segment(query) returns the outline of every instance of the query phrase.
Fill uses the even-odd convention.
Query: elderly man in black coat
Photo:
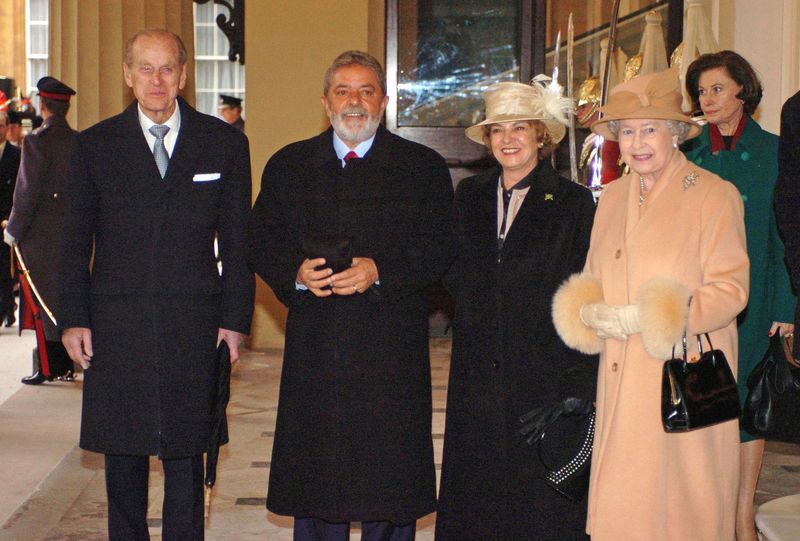
[[[426,287],[438,280],[453,258],[452,185],[444,160],[432,150],[389,133],[378,125],[387,103],[385,77],[379,62],[364,52],[350,51],[338,56],[326,73],[322,101],[333,127],[311,139],[291,144],[273,155],[264,170],[261,189],[251,217],[250,264],[288,308],[285,351],[267,505],[276,514],[295,516],[295,540],[348,540],[349,522],[362,521],[362,539],[411,540],[415,535],[415,520],[435,509],[435,476],[431,435],[431,400]]]
[[[8,218],[11,210],[16,179],[20,163],[20,150],[12,144],[6,142],[6,134],[8,127],[8,113],[0,110],[0,222],[5,222]],[[4,243],[0,243],[0,323],[4,323],[7,327],[12,325],[16,320],[15,312],[16,306],[13,296],[13,279],[10,270],[10,248]]]
[[[105,454],[110,540],[148,539],[147,507],[149,455],[161,458],[165,474],[163,533],[164,540],[203,540],[203,453],[208,446],[214,388],[215,349],[225,339],[235,361],[242,334],[249,331],[254,291],[254,279],[247,267],[244,248],[251,193],[248,140],[240,131],[211,116],[199,113],[177,96],[186,79],[186,50],[178,36],[163,30],[141,30],[128,41],[123,68],[126,82],[137,99],[123,112],[82,132],[78,139],[66,217],[62,280],[64,343],[72,358],[86,368],[80,443],[83,449]],[[213,248],[217,238],[222,265],[220,274]]]
[[[71,95],[76,95],[73,89],[53,77],[45,76],[37,82],[41,111],[44,121],[42,126],[23,139],[21,164],[14,194],[13,205],[6,230],[6,241],[17,241],[33,280],[42,298],[58,321],[60,313],[58,285],[60,272],[58,256],[62,238],[65,202],[64,198],[69,178],[70,158],[78,133],[70,127],[65,117],[69,109]],[[36,385],[56,377],[71,377],[72,363],[61,343],[61,330],[48,317],[43,316],[47,365],[40,353],[43,365],[31,375],[21,381],[26,384]]]
[[[775,189],[775,202],[776,219],[784,241],[786,257],[794,288],[800,290],[800,155],[798,151],[800,147],[800,91],[786,101],[782,109],[780,138],[778,151],[779,165],[779,174]],[[800,359],[800,340],[794,339],[794,357]],[[795,328],[800,330],[800,302],[796,308]]]

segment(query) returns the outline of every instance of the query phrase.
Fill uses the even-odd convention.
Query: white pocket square
[[[222,177],[220,173],[200,173],[193,176],[193,182],[206,182],[218,180]]]

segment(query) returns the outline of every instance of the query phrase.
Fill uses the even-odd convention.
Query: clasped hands
[[[603,339],[613,338],[622,341],[626,340],[628,335],[637,333],[641,331],[639,313],[639,307],[635,305],[610,305],[603,303],[584,304],[580,310],[580,319],[587,326],[596,330],[597,336]]]
[[[296,282],[303,285],[317,297],[325,297],[333,294],[340,295],[351,295],[364,292],[372,286],[379,278],[377,267],[374,261],[370,258],[353,257],[351,267],[341,272],[334,274],[331,268],[318,268],[325,265],[325,258],[308,259],[304,260],[299,269],[296,276]]]

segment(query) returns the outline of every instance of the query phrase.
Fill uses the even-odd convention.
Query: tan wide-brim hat
[[[682,96],[680,92],[680,84],[677,70],[671,69],[635,77],[616,86],[610,91],[608,103],[599,109],[604,115],[591,126],[592,131],[605,139],[615,141],[619,138],[609,130],[608,122],[615,120],[638,119],[672,120],[689,124],[689,130],[685,139],[693,138],[701,132],[702,127],[681,111]]]
[[[512,82],[501,82],[490,86],[484,91],[485,112],[485,120],[464,130],[468,138],[480,144],[484,144],[484,126],[500,123],[530,120],[537,120],[542,122],[549,131],[553,143],[559,142],[566,134],[567,114],[571,106],[571,101],[554,93],[548,88],[538,83],[530,85]]]

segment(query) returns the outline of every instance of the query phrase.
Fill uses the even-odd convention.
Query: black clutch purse
[[[591,402],[576,398],[569,398],[561,402],[535,409],[520,418],[524,426],[520,431],[529,445],[537,445],[538,458],[544,470],[544,480],[546,484],[568,499],[577,502],[585,498],[588,492],[592,453],[595,429],[595,409]]]
[[[735,378],[723,352],[712,348],[709,335],[705,334],[710,350],[703,352],[701,338],[697,337],[699,360],[692,362],[687,361],[686,335],[683,339],[683,358],[675,358],[673,349],[673,358],[664,362],[662,376],[662,391],[661,404],[663,425],[666,432],[685,432],[738,418],[741,412]]]
[[[740,421],[740,426],[749,433],[769,439],[792,443],[800,443],[800,368],[792,357],[790,344],[777,332],[770,339],[770,345],[763,358],[750,374],[747,382],[749,390]]]
[[[318,269],[325,268],[331,268],[334,274],[344,271],[351,266],[353,257],[351,240],[349,237],[337,236],[316,236],[307,238],[302,242],[302,250],[305,257],[309,259],[324,258],[327,262]]]

